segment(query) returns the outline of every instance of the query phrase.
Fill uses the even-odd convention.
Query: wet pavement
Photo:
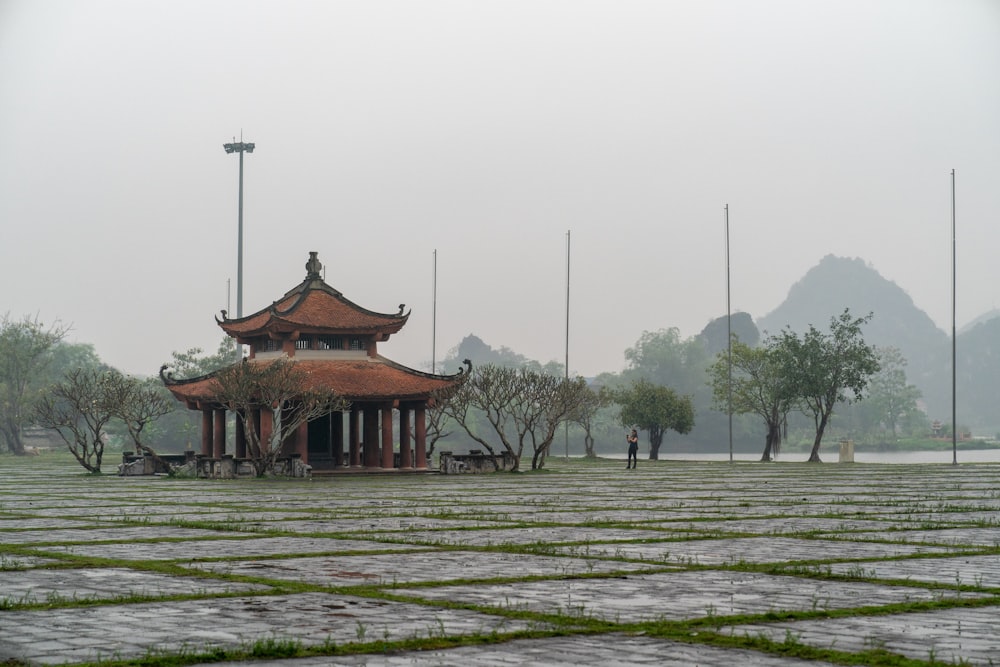
[[[585,462],[550,459],[546,473],[452,476],[350,476],[305,480],[204,480],[91,476],[60,456],[25,459],[0,456],[0,664],[52,665],[182,655],[188,663],[209,664],[208,656],[244,656],[261,645],[283,643],[321,655],[226,662],[230,665],[305,667],[324,665],[685,665],[758,667],[863,663],[865,655],[893,654],[927,664],[1000,665],[1000,635],[994,623],[1000,610],[1000,466],[644,462],[637,471],[621,470],[620,461]]]

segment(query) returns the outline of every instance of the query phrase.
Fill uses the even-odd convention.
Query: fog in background
[[[245,162],[244,316],[266,306],[304,278],[308,251],[318,251],[329,283],[366,308],[386,313],[412,307],[410,323],[379,350],[403,364],[428,369],[432,355],[432,260],[437,249],[437,361],[469,333],[543,362],[565,357],[567,230],[571,230],[570,371],[585,375],[619,370],[642,331],[676,326],[686,338],[726,311],[724,206],[729,203],[732,307],[762,317],[779,305],[794,282],[827,254],[862,258],[903,288],[945,331],[951,328],[951,169],[957,170],[958,325],[998,306],[1000,180],[1000,3],[990,0],[683,1],[147,2],[0,0],[0,312],[72,324],[71,341],[92,343],[103,360],[127,372],[152,375],[173,351],[198,346],[213,352],[223,335],[212,318],[236,303],[238,156],[225,154],[221,144],[242,138],[258,146]]]

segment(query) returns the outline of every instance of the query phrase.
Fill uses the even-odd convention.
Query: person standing
[[[627,434],[628,452],[628,461],[626,469],[635,469],[637,464],[638,440],[637,431],[633,428],[628,436]]]

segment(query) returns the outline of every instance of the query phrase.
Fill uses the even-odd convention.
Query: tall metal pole
[[[239,150],[239,194],[238,217],[238,257],[237,302],[237,318],[242,318],[243,292],[243,183],[244,161],[244,151]]]
[[[566,318],[565,341],[565,363],[564,372],[566,382],[569,378],[569,337],[570,315],[570,241],[571,239],[570,230],[567,230],[566,237]],[[565,459],[569,459],[568,446],[568,422],[564,422]]]
[[[731,315],[730,286],[730,257],[729,234],[729,206],[725,204],[725,228],[726,242],[725,247],[726,269],[726,291],[727,313],[727,359],[728,381],[727,390],[729,445],[729,461],[733,463],[733,426],[732,417],[733,413],[732,406],[732,338]]]
[[[951,170],[952,198],[952,325],[952,420],[953,442],[953,465],[957,465],[957,429],[956,376],[956,257],[956,224],[955,169]]]
[[[238,213],[238,260],[237,283],[237,318],[242,318],[243,288],[243,184],[244,162],[244,152],[252,153],[256,145],[252,142],[243,142],[241,133],[240,141],[224,144],[225,153],[239,152],[239,190]]]
[[[432,373],[436,373],[436,303],[437,281],[437,251],[435,248],[433,252],[432,305]]]

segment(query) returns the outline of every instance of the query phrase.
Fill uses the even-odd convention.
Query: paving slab
[[[662,563],[708,565],[735,565],[741,563],[782,563],[792,561],[827,560],[847,560],[877,557],[890,557],[922,553],[939,553],[947,550],[943,547],[889,543],[857,542],[847,540],[801,539],[782,537],[746,537],[721,539],[694,539],[683,541],[618,544],[589,544],[581,546],[554,547],[555,552],[592,557],[609,556]]]
[[[109,541],[128,541],[147,538],[152,536],[149,528],[141,526],[96,527],[92,529],[76,529],[70,528],[42,530],[7,531],[1,535],[4,543],[12,544],[55,543],[70,542],[79,543]],[[155,531],[155,538],[195,538],[214,537],[219,534],[215,531],[191,528],[159,527]]]
[[[136,658],[158,651],[199,651],[219,647],[235,649],[269,637],[282,637],[309,645],[332,641],[338,644],[369,641],[388,641],[439,635],[485,634],[544,628],[541,624],[518,621],[466,610],[432,609],[419,605],[317,593],[282,596],[244,597],[145,603],[38,611],[3,611],[4,624],[0,625],[0,660],[18,659],[46,665],[99,660]],[[44,624],[49,630],[44,636],[30,635],[20,629]],[[87,639],[82,644],[69,639]]]
[[[851,535],[851,539],[877,539],[940,544],[963,546],[1000,546],[1000,526],[976,528],[944,528],[932,530],[897,530],[881,533],[863,533]]]
[[[215,535],[216,539],[191,540],[174,542],[152,542],[148,543],[57,546],[39,547],[47,553],[59,553],[130,560],[192,560],[196,559],[256,556],[271,556],[292,553],[320,553],[401,550],[409,549],[408,545],[359,540],[302,537],[293,539],[281,537],[258,537],[251,535],[224,533]],[[146,535],[160,535],[159,531],[152,531]]]
[[[652,665],[667,667],[831,667],[831,663],[799,660],[744,650],[728,650],[696,644],[686,644],[647,637],[618,634],[595,635],[543,639],[517,640],[498,645],[470,646],[444,650],[410,651],[379,655],[344,656],[282,660],[224,663],[232,667],[421,667],[561,667],[587,666],[600,667],[627,667],[635,665]],[[220,663],[201,663],[198,667]]]
[[[796,641],[810,646],[855,652],[879,648],[914,659],[927,660],[933,659],[949,664],[978,665],[996,665],[1000,660],[1000,634],[996,630],[996,620],[1000,614],[1000,607],[982,607],[978,608],[957,608],[925,613],[900,614],[785,623],[736,625],[722,630],[735,636],[765,636],[780,643],[790,636]]]
[[[945,558],[925,558],[901,560],[875,561],[863,561],[851,563],[836,563],[814,567],[816,571],[844,575],[857,576],[872,579],[916,581],[954,585],[968,585],[1000,589],[1000,555],[986,555],[972,556],[964,555]]]
[[[524,610],[623,622],[639,622],[652,619],[680,620],[740,614],[762,614],[778,611],[824,611],[834,609],[943,599],[963,596],[958,592],[854,582],[844,582],[737,572],[688,571],[623,576],[607,579],[537,581],[509,584],[444,586],[432,588],[394,589],[393,593],[433,600],[449,600],[504,609]]]
[[[549,526],[541,527],[529,526],[515,528],[454,531],[411,531],[382,535],[380,539],[419,545],[491,546],[545,544],[572,542],[605,542],[628,541],[647,539],[661,539],[675,535],[661,531],[637,529],[595,528],[584,526]]]
[[[208,579],[195,579],[121,568],[73,568],[73,569],[39,570],[29,572],[13,571],[0,571],[0,603],[15,603],[50,602],[56,599],[78,601],[120,598],[135,595],[158,597],[193,594],[211,594],[267,590],[266,586]]]
[[[375,533],[395,533],[405,531],[430,530],[449,530],[475,528],[491,528],[511,524],[504,522],[473,519],[449,519],[415,516],[367,517],[362,518],[318,519],[314,518],[294,521],[264,522],[257,524],[260,528],[308,533],[352,533],[356,534]]]
[[[642,564],[592,559],[484,552],[436,551],[426,552],[409,552],[405,554],[374,554],[358,556],[342,556],[201,563],[192,566],[207,571],[282,580],[305,581],[325,586],[368,584],[383,586],[392,586],[418,582],[484,579],[533,576],[563,576],[567,575],[634,571],[648,567]]]
[[[709,519],[702,521],[688,521],[655,523],[659,527],[698,532],[727,532],[754,533],[764,535],[774,535],[807,533],[826,534],[845,534],[876,530],[899,530],[919,527],[916,522],[885,519],[848,519],[810,516],[797,517],[793,516],[785,516],[762,519]],[[850,538],[854,535],[843,535]]]

